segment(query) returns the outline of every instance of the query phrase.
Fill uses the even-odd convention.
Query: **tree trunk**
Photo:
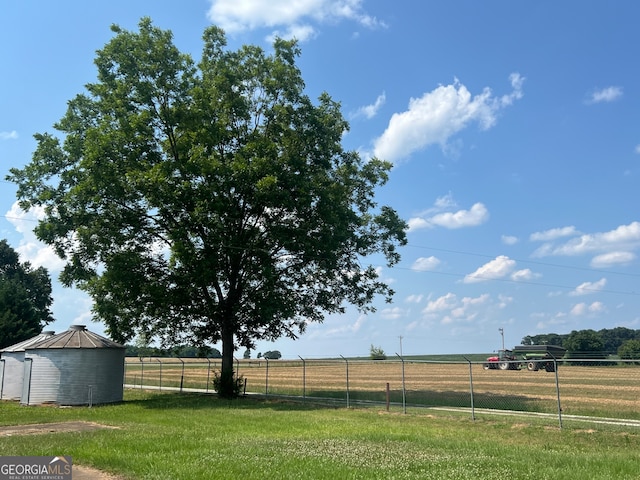
[[[218,396],[225,398],[232,398],[237,396],[236,381],[233,368],[234,358],[234,333],[232,328],[227,325],[222,325],[222,365],[220,378],[220,382],[218,390]]]

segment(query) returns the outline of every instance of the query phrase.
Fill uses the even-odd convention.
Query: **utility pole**
[[[504,328],[500,328],[498,329],[501,335],[502,339],[502,348],[503,352],[505,350],[504,335]]]

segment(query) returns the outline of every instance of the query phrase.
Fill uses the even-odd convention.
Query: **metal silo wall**
[[[30,405],[46,403],[55,403],[59,389],[60,379],[60,374],[58,366],[45,355],[41,355],[41,353],[49,353],[45,350],[39,351],[25,351],[24,372],[24,382],[21,398],[21,404]]]
[[[2,360],[4,360],[4,371],[2,377],[1,394],[0,398],[6,400],[17,400],[21,398],[23,384],[24,362],[24,352],[6,352],[2,354]]]
[[[87,405],[118,402],[123,400],[124,357],[125,349],[38,349],[27,352],[26,356],[32,357],[32,364],[28,404],[55,403],[61,405]],[[21,402],[26,403],[24,397]]]

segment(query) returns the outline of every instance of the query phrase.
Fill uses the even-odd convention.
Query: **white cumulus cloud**
[[[295,37],[302,41],[314,37],[317,25],[345,20],[353,21],[367,28],[385,27],[384,23],[366,13],[362,7],[362,0],[217,0],[211,0],[211,6],[207,14],[209,20],[231,34],[244,31],[262,28],[274,29],[277,35],[286,38]]]
[[[295,39],[301,42],[304,42],[313,38],[317,35],[317,31],[313,26],[306,24],[293,24],[295,25],[290,25],[284,30],[275,30],[265,38],[269,43],[273,43],[276,38],[291,39]]]
[[[506,235],[502,235],[501,238],[503,244],[508,245],[513,245],[517,244],[519,240],[518,237],[514,236]]]
[[[440,323],[446,325],[463,322],[470,322],[477,318],[479,314],[491,304],[491,299],[489,294],[482,294],[476,297],[464,297],[460,300],[454,293],[447,293],[447,294],[429,302],[427,306],[421,311],[425,318],[433,320],[439,319]]]
[[[490,88],[485,88],[480,94],[474,95],[456,79],[453,84],[440,86],[418,98],[411,98],[406,111],[393,114],[385,131],[374,142],[374,156],[395,163],[426,147],[435,144],[445,148],[450,138],[475,122],[485,131],[495,125],[500,110],[512,104],[514,100],[521,98],[524,77],[514,72],[510,77],[512,92],[501,97],[495,97]]]
[[[434,300],[430,300],[427,305],[423,310],[423,314],[429,314],[449,310],[456,307],[457,303],[457,296],[453,293],[448,293]]]
[[[598,268],[604,268],[615,265],[628,265],[638,257],[634,251],[640,249],[640,222],[635,221],[628,224],[619,226],[609,231],[592,233],[580,233],[573,227],[568,227],[532,234],[530,239],[545,241],[540,247],[533,252],[532,257],[593,255],[591,266]],[[572,235],[573,238],[557,243],[553,241],[562,237]]]
[[[512,105],[514,101],[523,98],[523,92],[522,88],[525,80],[525,77],[516,72],[510,74],[509,78],[512,88],[512,92],[508,94],[504,95],[500,98],[500,103],[504,106],[508,106]]]
[[[588,98],[587,101],[588,104],[592,104],[612,102],[622,97],[623,93],[623,89],[618,86],[610,86],[605,88],[596,90],[591,93]]]
[[[528,269],[517,270],[519,271],[513,272],[510,276],[511,280],[516,281],[528,281],[540,278],[541,275],[533,272],[533,271],[527,268]]]
[[[421,257],[416,260],[413,264],[411,268],[417,271],[431,271],[436,269],[441,263],[441,262],[438,258],[434,256],[428,257]]]
[[[409,231],[414,231],[419,229],[428,228],[432,226],[426,219],[418,217],[413,217],[415,218],[410,218],[407,223],[408,223]]]
[[[574,236],[581,233],[577,230],[575,226],[566,226],[568,227],[563,227],[551,229],[544,231],[540,232],[536,232],[530,235],[530,241],[540,241],[544,242],[556,240],[556,239],[565,237]]]
[[[603,290],[607,283],[606,278],[602,278],[595,282],[585,282],[579,285],[576,289],[569,293],[569,295],[574,296],[582,296],[597,293]]]
[[[637,258],[637,255],[631,252],[620,251],[616,251],[595,256],[591,261],[591,266],[595,268],[607,268],[616,265],[628,265]]]
[[[421,303],[424,297],[424,295],[420,294],[413,294],[406,297],[405,302],[410,303]]]
[[[451,229],[481,225],[487,221],[489,217],[489,212],[483,203],[475,203],[470,210],[461,210],[454,212],[439,213],[428,220],[431,224]]]
[[[451,310],[450,317],[444,323],[451,323],[452,320],[457,319],[473,320],[478,315],[477,308],[478,307],[488,302],[490,298],[488,294],[483,294],[478,297],[464,297],[461,301],[459,306]]]
[[[590,304],[583,303],[579,303],[573,306],[569,313],[574,316],[582,316],[592,314],[596,314],[605,311],[605,305],[601,302],[594,302]]]
[[[589,234],[583,234],[576,238],[570,240],[561,245],[557,246],[549,251],[551,255],[565,255],[569,256],[574,255],[587,254],[597,252],[609,253],[611,251],[628,251],[632,249],[640,248],[640,222],[635,221],[627,225],[621,225],[614,229],[607,232],[600,232]]]
[[[490,214],[484,203],[476,202],[469,210],[461,209],[453,211],[435,213],[440,209],[438,207],[429,210],[421,216],[410,218],[408,222],[410,231],[425,228],[443,227],[449,229],[454,229],[478,226],[488,221]]]
[[[474,272],[465,276],[462,283],[474,283],[484,281],[504,278],[511,274],[514,270],[517,262],[507,256],[501,255],[481,266]]]
[[[379,110],[384,104],[386,100],[386,96],[384,92],[378,96],[373,104],[367,105],[359,108],[352,116],[354,118],[363,116],[368,119],[370,119],[376,116]]]
[[[61,271],[64,266],[64,261],[57,256],[52,247],[45,244],[39,241],[33,232],[38,220],[44,218],[44,207],[34,207],[27,211],[22,210],[18,204],[18,202],[14,202],[10,210],[5,214],[6,218],[23,237],[19,245],[15,250],[20,256],[21,262],[29,261],[33,267],[38,267],[43,266],[51,272],[56,272]]]
[[[396,320],[406,316],[407,315],[407,311],[399,307],[394,307],[392,308],[388,308],[381,310],[380,314],[381,318],[388,320]]]

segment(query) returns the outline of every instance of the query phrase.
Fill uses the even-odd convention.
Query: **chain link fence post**
[[[182,393],[183,389],[184,379],[185,367],[185,363],[179,356],[178,358],[182,364],[181,374],[180,387],[180,393]]]
[[[472,362],[465,356],[462,357],[468,362],[469,366],[469,374],[470,392],[471,412],[472,420],[476,420],[475,414],[474,393],[473,377],[472,366]]]
[[[402,367],[402,397],[403,413],[405,414],[407,413],[406,406],[406,394],[405,373],[405,363],[404,358],[396,353],[396,355],[400,358]]]
[[[559,424],[559,428],[562,429],[563,425],[562,413],[560,392],[559,383],[558,365],[557,358],[550,351],[549,354],[553,359],[554,370],[555,376],[556,389],[557,399],[557,407]]]
[[[142,390],[144,382],[144,358],[142,357],[140,357],[141,367],[141,374],[140,385],[140,389]]]
[[[349,363],[347,359],[344,356],[340,355],[343,360],[345,361],[346,365],[346,400],[347,408],[350,408],[350,402],[349,381]]]
[[[159,364],[159,390],[162,391],[162,362],[159,357],[155,359]]]
[[[300,356],[297,356],[301,359],[303,368],[302,382],[303,384],[303,401],[307,400],[306,399],[306,364],[305,359]]]
[[[207,372],[206,389],[206,393],[210,392],[209,391],[210,378],[211,366],[211,361],[209,357],[206,357],[206,358],[208,365]]]

